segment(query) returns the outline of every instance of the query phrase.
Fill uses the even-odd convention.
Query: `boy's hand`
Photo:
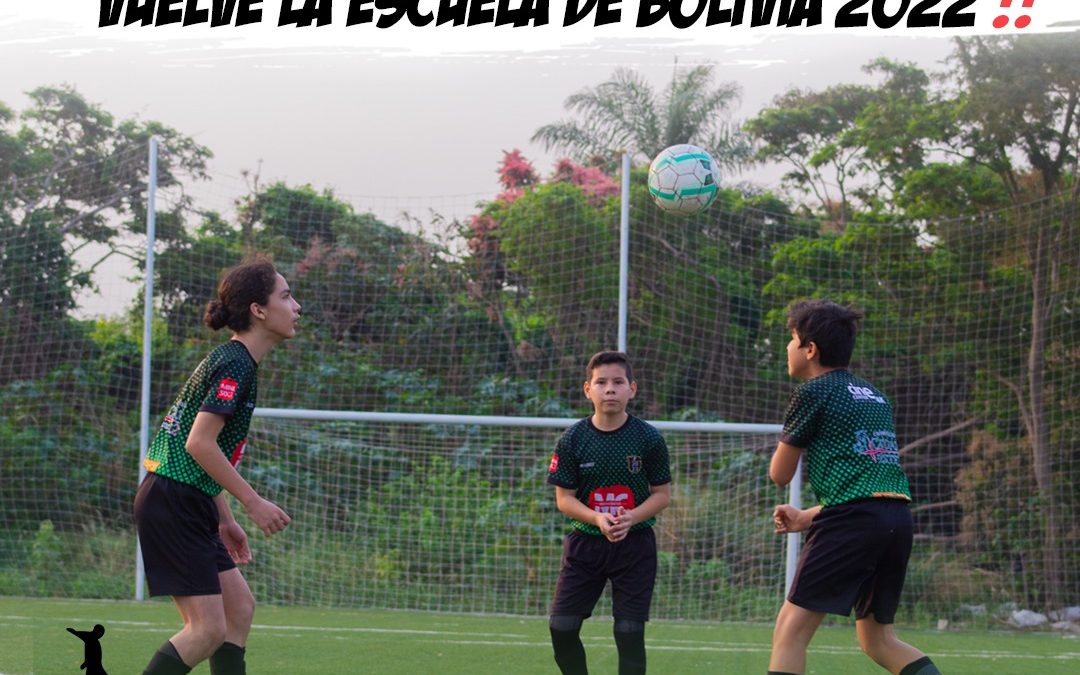
[[[615,517],[608,513],[602,512],[594,512],[596,515],[596,526],[600,529],[602,534],[610,541],[616,541],[622,537],[618,536],[616,531],[617,521]]]
[[[634,511],[626,511],[623,507],[619,507],[619,511],[615,513],[615,527],[612,527],[609,535],[607,535],[608,541],[620,541],[626,538],[630,533],[630,526],[634,524]]]
[[[244,506],[249,516],[256,525],[268,536],[281,531],[291,522],[291,518],[282,509],[272,502],[257,496],[252,504]]]
[[[808,511],[798,509],[788,504],[776,506],[773,513],[774,529],[775,533],[780,534],[786,534],[799,532],[805,530],[810,526],[812,519]]]
[[[219,524],[219,534],[230,556],[236,564],[245,564],[251,561],[252,557],[246,533],[240,525],[234,520],[226,523]]]

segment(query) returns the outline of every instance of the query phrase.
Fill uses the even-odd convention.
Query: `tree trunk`
[[[1033,223],[1035,232],[1028,245],[1032,280],[1031,334],[1027,363],[1028,387],[1027,393],[1030,425],[1028,430],[1032,454],[1032,459],[1040,506],[1044,514],[1043,553],[1045,599],[1049,608],[1057,600],[1059,605],[1065,599],[1053,597],[1064,590],[1063,570],[1059,541],[1058,503],[1055,497],[1053,463],[1049,424],[1045,401],[1044,379],[1045,353],[1052,301],[1049,269],[1052,257],[1050,223],[1045,221]]]

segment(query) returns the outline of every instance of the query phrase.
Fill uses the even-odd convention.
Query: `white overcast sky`
[[[847,34],[821,29],[634,29],[632,16],[638,0],[621,0],[627,18],[613,26],[560,28],[565,0],[551,0],[552,25],[545,28],[442,27],[438,29],[345,27],[346,0],[337,0],[332,25],[320,28],[276,27],[280,0],[262,0],[263,23],[244,27],[97,27],[100,0],[0,0],[0,101],[19,112],[27,105],[25,92],[39,86],[67,83],[118,118],[157,119],[213,150],[212,173],[233,177],[261,162],[262,182],[277,179],[331,188],[345,198],[369,195],[470,195],[488,199],[498,191],[495,170],[504,150],[520,149],[546,176],[556,159],[528,140],[539,126],[565,117],[563,103],[568,95],[607,79],[619,65],[636,69],[659,90],[670,80],[675,59],[681,69],[705,62],[716,63],[719,79],[738,82],[744,94],[735,119],[749,118],[790,87],[818,89],[836,84],[869,81],[860,68],[880,55],[939,70],[952,45],[947,35],[898,29]],[[1002,10],[1000,0],[975,0],[978,34],[1003,34],[989,25],[996,14],[1029,12],[1033,20],[1026,32],[1054,30],[1063,23],[1080,26],[1080,2],[1043,0],[1029,9]],[[826,0],[826,23],[843,2]],[[212,0],[197,0],[197,8],[209,8]],[[422,0],[421,7],[437,7],[435,0]],[[768,173],[749,176],[768,183]]]
[[[622,0],[627,18],[613,27],[560,29],[562,0],[551,2],[553,28],[442,27],[438,29],[345,27],[346,0],[337,0],[333,24],[319,28],[276,27],[278,8],[284,0],[262,0],[263,22],[245,27],[97,27],[100,0],[0,0],[0,100],[19,111],[26,105],[25,92],[37,86],[67,83],[119,118],[156,119],[194,137],[215,152],[213,171],[234,175],[263,161],[263,176],[334,187],[341,195],[444,195],[482,193],[496,189],[495,169],[503,150],[519,148],[546,174],[555,160],[528,140],[538,126],[565,117],[562,105],[568,95],[606,79],[618,65],[637,69],[660,90],[670,79],[675,57],[682,68],[705,62],[716,63],[718,77],[737,82],[744,92],[738,118],[750,117],[791,86],[818,88],[844,82],[868,81],[861,67],[877,56],[913,61],[936,70],[951,48],[948,37],[919,37],[904,29],[849,35],[807,29],[662,31],[633,28],[634,0]],[[1080,3],[1043,0],[1031,9],[1031,32],[1080,15]],[[998,0],[975,0],[981,33],[995,33],[987,24],[1001,11]],[[196,7],[209,8],[212,0],[197,0]]]

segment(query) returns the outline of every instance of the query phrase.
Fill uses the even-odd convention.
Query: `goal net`
[[[258,542],[258,556],[245,572],[258,598],[272,602],[516,614],[544,614],[550,604],[568,522],[554,506],[554,491],[546,482],[550,456],[562,429],[508,426],[491,423],[439,423],[361,422],[264,418],[259,421],[246,474],[294,518],[289,535]],[[762,481],[777,434],[663,430],[671,454],[674,500],[657,527],[660,566],[652,616],[674,618],[766,620],[774,614],[784,590],[783,542],[771,532],[769,513],[784,493]],[[596,610],[610,615],[610,598]]]
[[[723,189],[708,212],[690,217],[664,214],[651,203],[640,167],[631,176],[626,336],[640,388],[632,412],[652,421],[781,423],[792,383],[786,375],[784,309],[794,298],[825,297],[856,306],[867,314],[851,367],[892,398],[903,462],[912,483],[917,534],[900,620],[1006,621],[1015,608],[1057,611],[1080,602],[1077,431],[1080,242],[1075,207],[1065,196],[983,215],[914,222],[834,222],[805,216],[768,193]],[[175,163],[163,162],[157,212],[150,403],[150,434],[199,360],[226,336],[203,328],[200,317],[222,271],[253,251],[272,255],[304,309],[300,332],[260,363],[258,407],[571,420],[589,413],[581,387],[589,355],[618,345],[620,186],[601,170],[564,163],[542,177],[518,153],[508,153],[499,169],[504,191],[497,195],[371,198],[252,174],[179,180]],[[129,509],[137,483],[145,214],[146,149],[117,149],[105,159],[67,162],[0,186],[0,594],[131,597],[135,545]],[[258,491],[282,503],[296,518],[286,532],[267,540],[250,528],[257,560],[248,571],[260,599],[283,602],[542,614],[554,585],[561,537],[567,528],[543,479],[558,430],[485,424],[283,419],[256,416],[242,470]],[[661,565],[655,604],[657,617],[767,619],[783,597],[785,543],[771,532],[771,507],[787,497],[766,478],[775,434],[671,431],[675,502],[659,519]]]

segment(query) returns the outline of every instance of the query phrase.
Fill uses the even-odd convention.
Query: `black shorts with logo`
[[[913,523],[908,503],[902,500],[873,498],[825,508],[813,519],[788,597],[789,602],[809,610],[849,616],[853,607],[859,620],[872,614],[877,623],[892,624],[894,620],[904,582],[913,539]]]
[[[630,532],[623,540],[614,543],[601,536],[585,534],[575,529],[564,538],[561,567],[551,611],[552,616],[590,616],[609,579],[612,586],[612,608],[614,618],[647,622],[657,571],[657,548],[653,528],[649,527]]]
[[[151,472],[141,484],[134,500],[134,514],[148,587],[152,596],[168,595],[177,596],[214,595],[222,593],[218,573],[237,567],[220,539],[218,528],[218,510],[212,498],[197,488]]]

